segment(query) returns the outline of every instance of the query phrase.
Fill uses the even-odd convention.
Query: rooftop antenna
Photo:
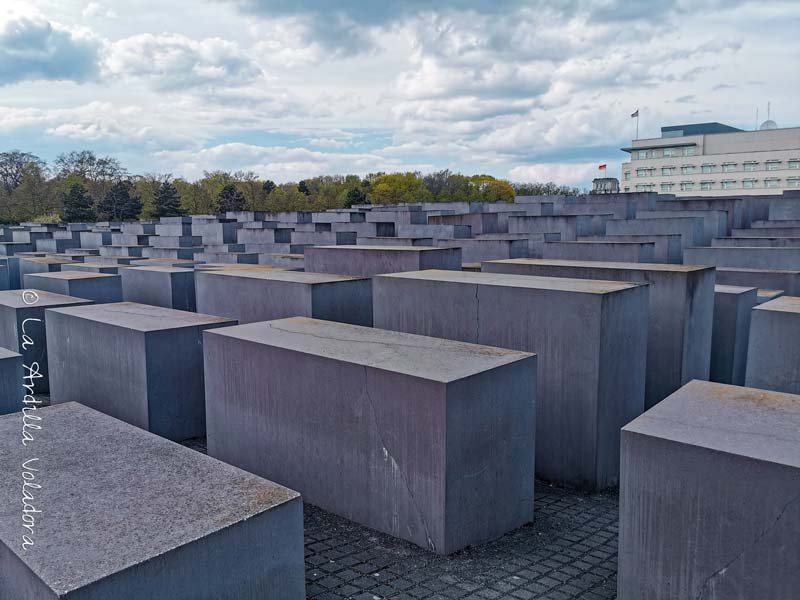
[[[767,115],[767,120],[770,120],[771,106],[771,104],[768,100]]]
[[[759,109],[757,106],[756,110],[755,129],[756,130],[758,130],[759,126]]]

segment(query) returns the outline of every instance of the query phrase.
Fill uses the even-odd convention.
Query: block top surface
[[[800,314],[800,297],[794,296],[781,296],[777,298],[764,303],[754,308],[754,310],[765,311],[775,311],[792,313],[796,314]]]
[[[716,284],[714,288],[715,293],[728,294],[745,294],[758,288],[740,286],[728,285]]]
[[[130,271],[143,272],[166,273],[172,274],[175,273],[192,273],[195,271],[190,268],[174,267],[159,265],[132,265],[125,271],[129,273]]]
[[[45,256],[43,257],[22,257],[27,262],[42,264],[69,264],[75,262],[68,259],[51,256]]]
[[[343,275],[293,271],[267,270],[231,270],[207,271],[203,276],[242,278],[305,284],[319,284],[368,279],[364,277],[347,276]]]
[[[0,360],[4,359],[21,357],[21,355],[6,348],[0,347]],[[21,384],[23,382],[20,382],[20,386]]]
[[[177,328],[221,324],[235,324],[237,320],[132,302],[121,302],[119,303],[96,304],[71,308],[52,309],[57,313],[143,332],[175,329]]]
[[[717,267],[718,271],[750,273],[756,274],[763,273],[770,273],[791,274],[795,275],[800,274],[800,270],[786,270],[764,269],[749,268],[731,267]]]
[[[337,245],[333,246],[315,246],[314,249],[319,248],[333,250],[346,250],[369,251],[409,252],[420,253],[418,252],[440,251],[445,249],[436,247],[426,246],[381,246],[359,245]]]
[[[636,263],[620,262],[590,261],[547,259],[531,259],[522,258],[518,259],[503,259],[483,262],[494,264],[518,264],[523,265],[527,264],[548,266],[585,267],[630,270],[676,272],[687,272],[713,270],[714,266],[668,264],[660,263]]]
[[[39,409],[43,429],[26,448],[20,443],[20,414],[0,416],[0,540],[57,593],[63,594],[267,511],[299,497],[298,493],[76,403],[72,402]],[[33,506],[39,510],[32,535],[22,527],[21,493],[23,462],[39,471],[28,469],[42,489],[31,489]],[[22,535],[28,533],[35,543],[25,550],[21,549]],[[36,456],[39,461],[25,462]]]
[[[4,306],[12,308],[43,308],[60,306],[81,305],[86,305],[91,304],[90,300],[75,297],[41,290],[8,290],[0,291],[0,306]],[[34,293],[36,297],[31,296],[30,292]],[[23,299],[24,292],[26,294]]]
[[[544,290],[594,294],[601,294],[612,293],[642,286],[647,284],[627,282],[524,275],[489,273],[466,271],[432,270],[385,274],[376,276],[376,278],[412,279],[478,285],[500,286]]]
[[[45,273],[33,273],[26,276],[36,278],[40,277],[48,279],[65,280],[92,279],[115,278],[120,277],[118,275],[103,273],[97,273],[82,271],[65,271]]]
[[[530,353],[386,330],[302,317],[253,323],[209,331],[207,335],[218,335],[309,354],[445,383],[453,381],[534,356]]]
[[[630,432],[669,440],[751,458],[800,467],[800,396],[796,395],[697,380],[693,380],[625,426],[622,432]]]

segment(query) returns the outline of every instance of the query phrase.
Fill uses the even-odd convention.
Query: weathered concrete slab
[[[732,267],[762,269],[779,269],[800,270],[800,247],[716,247],[698,248],[692,247],[684,250],[684,262],[688,264],[697,264],[721,267]]]
[[[800,546],[797,542],[800,518],[800,397],[694,380],[626,426],[622,434],[618,600],[726,599],[793,598],[800,586]]]
[[[647,286],[629,283],[435,270],[373,277],[374,327],[534,352],[539,355],[537,428],[536,433],[536,470],[539,477],[589,488],[603,488],[617,484],[619,428],[644,410],[645,363],[647,339]]]
[[[49,389],[49,375],[45,321],[46,313],[45,309],[58,307],[88,305],[92,301],[44,291],[16,290],[0,291],[0,347],[18,352],[22,355],[24,364],[32,368],[34,373],[37,369],[41,377],[33,377],[34,394],[47,393]]]
[[[748,344],[752,310],[758,303],[757,288],[721,285],[715,285],[715,293],[710,372],[710,380],[716,382],[744,386]]]
[[[630,262],[642,262],[651,263],[656,262],[655,251],[655,244],[651,242],[584,241],[559,241],[555,242],[546,242],[543,246],[542,258],[547,259],[555,259]]]
[[[747,287],[755,287],[763,289],[784,290],[787,295],[800,295],[800,269],[793,270],[757,269],[748,268],[720,267],[716,269],[717,283]]]
[[[47,314],[48,354],[49,358],[51,404],[78,401],[117,418],[172,440],[180,440],[205,435],[202,344],[202,332],[207,329],[235,324],[234,320],[130,302],[48,310]]]
[[[800,247],[800,237],[728,237],[712,239],[711,245],[714,247],[722,247],[726,246],[743,247]]]
[[[20,415],[0,417],[0,595],[7,600],[62,599],[259,600],[265,598],[287,600],[305,599],[304,582],[302,503],[298,493],[74,403],[40,409],[43,430],[25,447],[20,442]],[[31,531],[22,527],[23,483],[29,482],[27,504],[32,520]],[[22,534],[34,543],[22,549]]]
[[[62,265],[62,272],[68,272],[72,271],[94,273],[118,274],[121,267],[126,266],[116,264],[102,263],[91,261],[84,262],[68,265]]]
[[[12,257],[4,257],[0,258],[0,290],[9,290],[18,289],[21,287],[21,283],[19,267],[19,258],[11,256]]]
[[[98,303],[118,302],[122,301],[122,287],[120,275],[75,271],[60,271],[62,272],[28,274],[24,276],[24,285],[26,289],[42,290],[73,297],[86,299]]]
[[[796,394],[800,393],[800,297],[792,296],[782,296],[776,299],[760,304],[753,309],[750,333],[747,364],[746,385],[750,387]]]
[[[367,326],[372,326],[372,285],[370,279],[338,275],[291,271],[240,270],[198,271],[195,279],[197,294],[197,310],[202,313],[224,316],[236,319],[241,324],[298,316],[302,316]]]
[[[759,305],[785,295],[785,292],[782,290],[776,290],[759,288],[757,291],[757,300],[756,304]]]
[[[305,318],[293,318],[214,330],[205,334],[208,454],[301,491],[306,501],[347,518],[443,554],[499,536],[533,519],[533,438],[536,377],[535,358],[531,354]]]
[[[123,296],[125,301],[151,305],[185,311],[196,311],[195,275],[194,270],[187,268],[178,268],[166,266],[138,266],[124,269],[121,274]]]
[[[588,236],[580,236],[578,241],[611,242],[652,242],[654,245],[654,254],[655,260],[651,261],[660,263],[679,264],[683,264],[681,238],[680,234],[650,235],[633,235],[610,235]]]
[[[308,248],[305,253],[305,270],[309,272],[361,276],[371,276],[377,274],[430,269],[434,268],[460,270],[461,266],[461,249],[455,248],[357,246],[325,246]]]
[[[59,272],[64,265],[71,264],[75,262],[51,256],[44,257],[28,257],[20,258],[19,267],[20,282],[24,284],[24,276],[28,274],[37,273],[42,273]]]
[[[483,272],[639,282],[650,284],[647,356],[647,378],[646,407],[652,406],[692,379],[708,379],[709,375],[712,333],[715,276],[713,268],[696,266],[635,263],[607,263],[583,261],[517,259],[505,261],[490,261],[482,264]]]
[[[704,239],[704,226],[703,219],[699,217],[675,217],[671,218],[623,220],[611,220],[606,223],[605,233],[615,235],[672,235],[677,234],[681,236],[682,246],[685,249],[689,247],[702,244]]]
[[[25,389],[22,384],[28,382],[23,380],[24,373],[23,369],[22,356],[19,354],[0,346],[0,415],[21,411],[23,406],[22,400],[25,394]]]

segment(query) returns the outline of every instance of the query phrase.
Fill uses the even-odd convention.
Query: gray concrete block
[[[49,392],[49,372],[47,356],[46,308],[87,305],[92,303],[87,300],[44,291],[33,291],[9,290],[0,292],[0,347],[20,353],[23,358],[23,363],[31,368],[34,373],[37,369],[42,376],[33,378],[35,395]]]
[[[748,287],[756,287],[761,289],[784,290],[787,295],[800,296],[800,270],[785,270],[719,267],[716,271],[717,283],[728,285]]]
[[[711,245],[714,247],[733,246],[738,247],[796,247],[800,246],[800,237],[750,237],[746,238],[742,237],[724,237],[713,239]]]
[[[135,303],[120,303],[48,310],[46,326],[47,330],[51,404],[78,401],[124,421],[173,440],[179,440],[205,435],[202,345],[202,332],[206,329],[234,324],[234,320]]]
[[[10,290],[19,289],[21,286],[21,282],[19,266],[20,259],[17,257],[10,256],[12,257],[4,257],[0,258],[0,290]]]
[[[121,275],[123,296],[125,301],[151,305],[185,311],[196,311],[195,274],[192,269],[163,266],[134,266],[123,269]]]
[[[684,250],[684,263],[722,267],[732,267],[762,269],[787,269],[791,270],[800,269],[800,247],[710,247],[698,248],[692,247]]]
[[[373,277],[374,327],[538,353],[539,362],[536,443],[536,473],[542,478],[598,490],[616,484],[618,473],[619,428],[644,410],[645,365],[647,338],[648,288],[641,284],[449,271],[426,271]]]
[[[778,290],[758,288],[757,291],[757,299],[756,304],[759,305],[769,301],[773,300],[782,296],[786,295],[783,290]]]
[[[372,286],[371,279],[307,272],[269,270],[240,270],[197,271],[195,278],[198,312],[234,318],[241,324],[297,316],[301,316],[366,326],[372,326]]]
[[[118,274],[121,267],[125,265],[121,265],[106,263],[100,263],[92,261],[86,261],[84,262],[62,266],[62,272],[78,272],[99,273]]]
[[[23,384],[28,381],[23,379],[25,372],[23,368],[22,355],[0,346],[0,415],[21,411],[23,406],[23,398],[26,392]]]
[[[622,430],[621,463],[618,600],[675,600],[679,599],[738,600],[794,598],[800,586],[800,547],[797,534],[800,523],[800,397],[694,380],[628,425]]]
[[[746,385],[750,387],[796,394],[800,394],[800,297],[792,296],[783,296],[759,305],[753,309],[752,314],[747,362]]]
[[[293,318],[214,330],[205,334],[208,454],[302,492],[306,501],[347,518],[443,554],[493,539],[532,520],[536,359],[531,354],[304,318]]]
[[[28,289],[41,290],[88,300],[98,303],[122,302],[122,287],[120,276],[115,274],[98,273],[75,271],[60,271],[62,272],[28,274],[24,276],[24,287]]]
[[[710,372],[710,381],[736,385],[744,385],[748,345],[752,308],[758,304],[757,288],[720,285],[715,285],[715,292]]]
[[[672,218],[621,220],[611,220],[606,223],[605,233],[613,235],[672,235],[677,234],[681,236],[683,249],[702,244],[704,239],[704,226],[703,219],[698,217],[676,217]]]
[[[39,273],[44,273],[59,272],[64,265],[71,264],[75,262],[50,256],[44,257],[28,257],[20,258],[19,267],[20,282],[24,284],[24,276],[28,274]]]
[[[770,228],[736,229],[732,231],[732,237],[800,237],[800,226],[794,227],[783,227],[775,226]]]
[[[355,246],[328,246],[308,248],[305,253],[305,270],[310,272],[360,276],[371,276],[376,274],[431,269],[445,269],[460,270],[462,262],[460,248],[405,247],[367,246]]]
[[[464,240],[437,240],[436,247],[457,247],[461,249],[462,257],[462,263],[479,263],[485,260],[490,260],[508,258],[521,258],[530,256],[530,243],[527,238],[513,235],[514,239],[500,239],[480,238]]]
[[[43,431],[26,447],[19,442],[20,415],[0,417],[0,542],[0,598],[11,600],[67,599],[168,600],[300,600],[305,597],[304,584],[302,501],[295,492],[148,433],[74,402],[40,409]],[[27,513],[34,519],[31,530],[22,528],[22,485],[28,481],[26,504],[41,513]],[[34,544],[22,548],[23,534]]]
[[[655,262],[655,244],[651,242],[584,241],[558,241],[554,242],[546,242],[543,246],[542,259],[556,259],[579,260],[624,262],[642,262],[651,263]]]
[[[673,264],[683,264],[683,254],[681,242],[681,236],[678,234],[652,235],[640,235],[632,234],[630,235],[612,235],[590,236],[580,236],[578,241],[613,242],[653,242],[655,262]]]
[[[652,406],[692,379],[708,379],[710,366],[715,276],[713,268],[695,266],[636,263],[608,263],[580,261],[518,259],[505,261],[490,261],[482,264],[482,270],[486,272],[639,282],[650,284],[647,356],[647,387],[645,407]]]

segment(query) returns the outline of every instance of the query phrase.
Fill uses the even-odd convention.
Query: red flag
[[[607,169],[607,165],[605,164],[603,164],[598,167],[599,170],[604,171]]]

